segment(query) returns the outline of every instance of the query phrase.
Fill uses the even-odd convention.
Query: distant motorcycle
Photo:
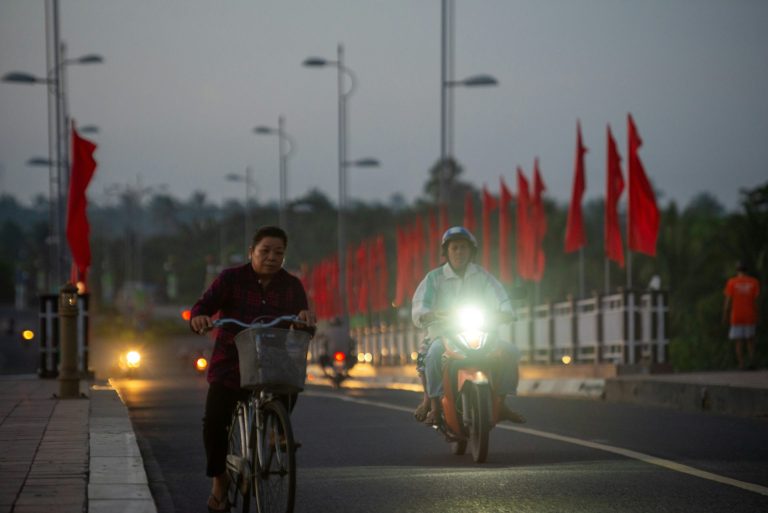
[[[350,377],[349,372],[357,362],[356,356],[353,351],[354,345],[354,341],[347,338],[346,340],[341,336],[334,336],[332,337],[320,335],[321,353],[318,360],[323,372],[324,376],[330,380],[334,388],[340,388],[343,382]]]
[[[442,321],[451,324],[450,333],[434,343],[443,343],[445,347],[443,373],[444,394],[442,404],[444,417],[433,427],[444,435],[449,443],[453,454],[464,455],[469,444],[474,462],[481,463],[487,459],[490,431],[498,421],[500,400],[494,389],[492,374],[501,352],[498,337],[495,333],[498,319],[493,319],[480,309],[469,306],[460,309]]]
[[[135,348],[130,348],[120,353],[118,359],[118,368],[125,377],[130,378],[134,378],[138,376],[142,361],[141,352]]]

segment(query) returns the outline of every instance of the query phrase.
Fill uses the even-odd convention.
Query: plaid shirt
[[[307,296],[300,280],[283,269],[279,270],[272,278],[266,288],[262,286],[258,276],[249,262],[241,266],[225,269],[213,282],[203,295],[192,307],[191,316],[206,315],[212,316],[218,312],[221,318],[232,318],[248,323],[261,316],[277,317],[284,315],[295,315],[308,308]],[[218,331],[207,377],[209,383],[216,382],[237,390],[240,385],[238,356],[234,338],[237,333],[243,329],[238,326],[229,324],[217,330]]]

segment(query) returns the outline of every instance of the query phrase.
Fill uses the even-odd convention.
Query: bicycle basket
[[[302,390],[306,379],[307,351],[311,336],[304,331],[255,327],[241,331],[235,338],[239,360],[241,388],[259,390],[264,388],[283,393]]]

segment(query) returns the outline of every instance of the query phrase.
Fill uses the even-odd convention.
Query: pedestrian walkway
[[[143,464],[126,408],[112,387],[80,381],[81,398],[58,399],[59,384],[57,380],[41,379],[34,375],[0,376],[0,512],[29,513],[80,513],[84,512],[99,513],[157,513],[150,493]]]

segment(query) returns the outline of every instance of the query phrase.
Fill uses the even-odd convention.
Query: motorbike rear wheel
[[[469,443],[474,463],[484,463],[487,457],[489,442],[489,435],[491,427],[492,403],[490,388],[487,384],[483,384],[467,383],[464,389],[469,395],[468,405],[469,409]]]

